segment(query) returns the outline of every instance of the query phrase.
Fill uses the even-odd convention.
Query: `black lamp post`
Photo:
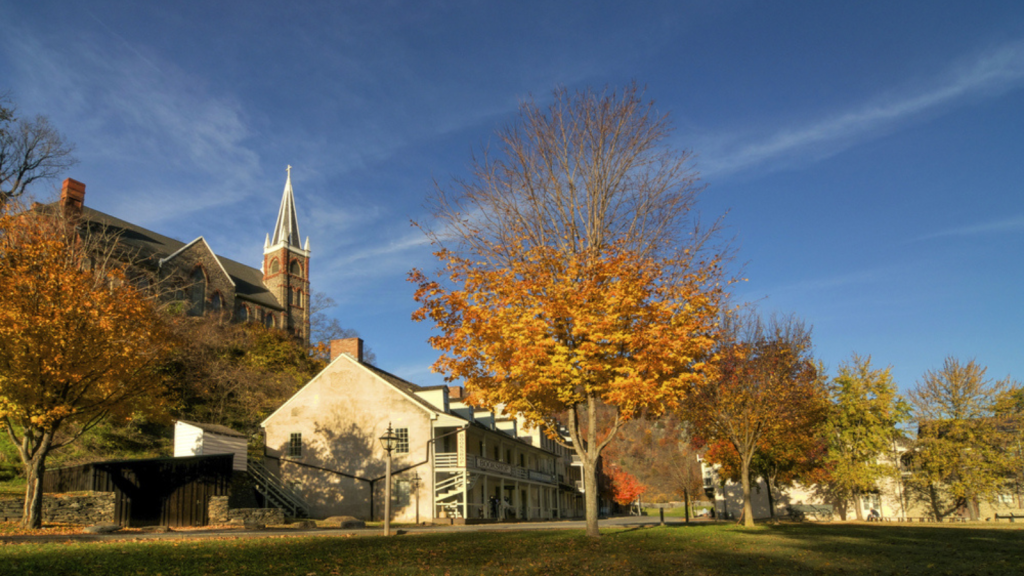
[[[391,497],[391,481],[392,459],[392,451],[396,448],[397,438],[394,434],[390,421],[387,432],[384,436],[380,437],[381,444],[387,455],[386,462],[385,506],[384,531],[384,536],[390,536],[390,519]]]

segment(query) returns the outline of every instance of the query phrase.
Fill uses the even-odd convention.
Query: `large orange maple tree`
[[[465,384],[471,402],[544,427],[548,437],[574,449],[583,466],[588,536],[599,536],[596,474],[601,453],[623,422],[645,411],[651,418],[677,405],[686,386],[703,377],[714,342],[723,290],[722,251],[711,245],[719,227],[702,225],[690,214],[701,191],[690,154],[664,145],[672,129],[666,116],[659,114],[634,83],[620,92],[557,89],[544,109],[531,100],[521,102],[518,117],[497,133],[497,145],[474,159],[470,176],[438,189],[429,201],[438,226],[428,233],[440,248],[436,253],[444,267],[434,279],[415,269],[409,279],[418,285],[416,320],[431,319],[440,334],[429,341],[442,353],[433,369]]]
[[[411,278],[420,285],[415,297],[422,306],[413,317],[432,320],[440,333],[429,342],[442,353],[433,367],[451,379],[463,379],[474,403],[525,417],[531,424],[546,426],[553,438],[563,423],[583,464],[588,516],[598,508],[596,472],[600,455],[623,422],[644,413],[650,419],[679,406],[685,390],[704,378],[708,357],[714,345],[721,289],[713,285],[718,270],[712,267],[677,275],[665,275],[665,263],[612,246],[599,255],[564,255],[551,248],[538,247],[528,251],[529,257],[506,268],[481,268],[444,250],[438,254],[447,264],[448,280],[459,288],[450,289],[416,271]],[[597,422],[601,405],[612,407],[610,423]]]
[[[161,319],[147,297],[131,286],[120,263],[112,257],[115,244],[79,234],[73,219],[39,210],[18,212],[11,203],[0,211],[0,407],[0,424],[17,448],[28,480],[23,525],[30,528],[40,528],[42,517],[42,483],[46,458],[50,452],[71,442],[109,416],[129,417],[136,411],[158,409],[160,396],[151,393],[161,381],[151,371],[165,344]]]

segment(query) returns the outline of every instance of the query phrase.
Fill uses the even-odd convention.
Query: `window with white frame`
[[[1014,500],[1013,494],[1009,493],[1003,493],[998,495],[998,499],[999,503],[1008,505],[1013,504]]]
[[[409,453],[409,433],[408,428],[398,428],[394,430],[397,438],[395,452],[398,453]]]
[[[302,440],[301,433],[291,433],[288,446],[288,456],[297,457],[302,457]]]

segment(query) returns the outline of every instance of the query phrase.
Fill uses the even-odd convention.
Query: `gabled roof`
[[[367,363],[359,363],[359,364],[390,384],[406,394],[413,400],[429,410],[436,412],[440,414],[445,414],[443,409],[435,406],[419,396],[415,393],[426,389]]]
[[[192,422],[194,421],[177,420],[177,422],[192,426],[200,429],[204,431],[225,436],[242,438],[246,438],[245,434],[236,431],[226,426],[215,424]]]
[[[472,427],[489,432],[501,434],[516,442],[539,449],[544,449],[518,437],[509,435],[506,431],[488,428],[477,422],[471,422],[456,414],[447,412],[418,396],[417,392],[434,389],[443,388],[444,386],[423,387],[408,381],[368,363],[359,361],[345,352],[336,358],[277,409],[261,422],[261,427],[265,427],[269,421],[282,411],[307,388],[339,362],[346,362],[365,370],[392,387],[424,410],[438,418],[446,421],[445,425],[455,425]]]
[[[109,215],[86,206],[82,208],[82,221],[93,227],[106,229],[108,233],[117,236],[120,242],[129,248],[136,250],[138,259],[150,260],[155,267],[160,260],[168,258],[187,246],[184,242],[179,241]],[[279,302],[263,283],[263,274],[260,270],[219,255],[215,255],[222,268],[234,284],[236,296],[274,310],[283,310]]]
[[[201,245],[205,247],[208,252],[217,263],[221,270],[228,279],[232,286],[236,286],[234,281],[226,271],[219,257],[212,249],[204,237],[200,236],[194,240],[168,256],[159,260],[159,265],[161,266],[166,262],[172,260],[194,245]]]
[[[261,422],[261,426],[265,426],[268,422],[284,409],[308,387],[316,382],[333,367],[340,362],[347,362],[363,369],[397,390],[412,401],[422,409],[434,416],[444,415],[449,416],[444,411],[418,397],[414,392],[420,388],[418,386],[369,364],[357,360],[345,352],[333,360],[319,373],[315,376],[272,413]]]

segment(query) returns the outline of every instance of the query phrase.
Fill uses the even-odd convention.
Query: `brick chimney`
[[[354,357],[359,362],[363,362],[363,340],[359,338],[350,338],[335,340],[331,340],[331,361],[334,361],[337,357],[343,353],[347,353]]]
[[[67,177],[63,182],[60,200],[60,204],[66,213],[77,215],[81,214],[84,205],[85,189],[85,184]]]
[[[459,386],[449,386],[448,391],[449,399],[453,401],[461,401],[463,398],[463,388]]]

